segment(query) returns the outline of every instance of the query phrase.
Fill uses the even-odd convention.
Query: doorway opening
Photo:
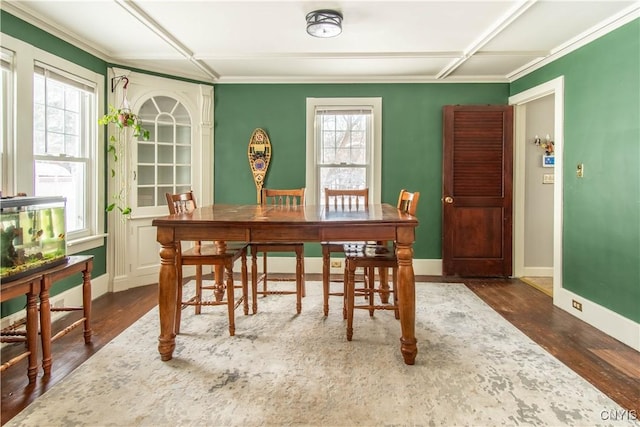
[[[563,76],[510,97],[509,102],[515,107],[514,182],[514,276],[555,298],[562,286],[562,166],[563,118]],[[547,153],[544,147],[553,140],[553,167],[543,161]]]

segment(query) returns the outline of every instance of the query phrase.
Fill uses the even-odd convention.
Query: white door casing
[[[554,298],[558,289],[562,288],[562,204],[563,184],[562,180],[563,162],[564,108],[564,78],[560,77],[549,82],[540,85],[510,97],[509,104],[514,105],[514,127],[515,131],[514,140],[514,244],[514,276],[518,277],[523,275],[524,267],[524,161],[524,151],[526,123],[526,103],[543,97],[552,94],[554,95],[554,116],[555,162],[554,173],[557,178],[554,184],[553,245],[554,258],[553,263],[553,276]]]
[[[107,267],[111,281],[110,288],[113,292],[157,282],[160,262],[159,252],[160,247],[156,240],[156,229],[151,224],[153,218],[168,214],[166,205],[159,203],[154,207],[138,208],[135,204],[137,198],[135,193],[137,160],[137,150],[134,142],[127,146],[119,161],[125,161],[124,174],[108,179],[108,194],[113,194],[113,189],[125,186],[127,201],[133,209],[130,218],[126,219],[118,212],[111,212],[108,216],[108,237]],[[133,112],[137,113],[142,105],[152,97],[165,96],[175,99],[186,108],[191,118],[191,184],[200,205],[209,204],[213,202],[213,87],[142,74],[123,69],[114,68],[109,70],[109,77],[125,76],[128,80],[126,96],[129,105]],[[117,107],[122,106],[124,94],[124,84],[122,80],[109,95],[109,103]]]

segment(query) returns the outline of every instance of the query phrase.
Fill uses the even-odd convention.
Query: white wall
[[[552,94],[527,103],[526,116],[525,159],[524,242],[524,268],[530,271],[540,271],[536,275],[552,276],[553,260],[553,246],[554,184],[543,183],[544,175],[554,175],[554,168],[542,167],[542,157],[545,152],[543,148],[532,143],[537,135],[544,141],[547,135],[554,140],[554,95]],[[544,274],[545,269],[548,269],[548,274]]]

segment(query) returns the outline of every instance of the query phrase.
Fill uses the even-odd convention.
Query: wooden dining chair
[[[369,200],[369,189],[334,189],[324,188],[325,202],[325,208],[329,211],[355,211],[364,209],[368,209]],[[323,305],[324,315],[327,316],[329,311],[329,296],[339,296],[344,297],[344,278],[341,278],[342,287],[340,291],[331,291],[330,260],[332,253],[338,253],[343,254],[345,242],[321,242],[323,261]]]
[[[394,244],[380,243],[375,244],[366,243],[364,244],[345,244],[344,247],[346,264],[345,269],[345,278],[346,282],[344,303],[347,314],[347,339],[351,342],[353,334],[353,325],[354,309],[363,309],[369,311],[370,316],[374,315],[375,310],[394,310],[396,319],[399,319],[397,291],[397,258]],[[397,205],[398,209],[404,213],[415,215],[420,194],[419,192],[409,192],[403,189],[400,193]],[[382,286],[375,288],[375,268],[392,269],[393,274],[391,290]],[[365,272],[365,279],[363,288],[355,288],[355,273],[357,268],[363,268]],[[363,295],[366,303],[355,305],[355,295]],[[376,303],[376,295],[380,296],[381,304]],[[381,302],[389,299],[389,292],[391,296],[390,303]]]
[[[252,310],[254,314],[257,312],[257,296],[295,294],[296,296],[296,310],[299,315],[301,311],[302,298],[305,294],[304,275],[304,244],[300,242],[257,242],[251,243],[252,267]],[[268,253],[273,253],[275,252],[279,253],[288,252],[294,252],[296,257],[296,290],[268,289],[268,267],[267,263]],[[264,207],[272,206],[278,209],[289,209],[304,205],[305,188],[293,189],[269,189],[263,188],[261,192],[261,205]],[[262,274],[258,277],[257,264],[257,257],[258,253],[262,253],[263,259],[263,265]],[[262,281],[262,290],[258,291],[258,283]]]
[[[192,247],[183,250],[181,242],[176,243],[176,262],[178,287],[176,300],[177,310],[174,330],[176,334],[180,334],[181,312],[184,307],[195,306],[195,314],[201,314],[201,306],[211,306],[226,305],[228,309],[229,327],[229,332],[231,336],[235,335],[235,310],[243,303],[244,315],[248,315],[248,287],[247,254],[248,243],[236,242],[217,242],[204,244],[200,241],[194,241]],[[196,201],[192,191],[176,194],[166,193],[166,198],[170,214],[189,214],[196,208]],[[196,266],[195,295],[189,298],[183,298],[183,266]],[[206,264],[219,268],[223,283],[216,283],[216,277],[212,286],[203,286],[203,268]],[[234,285],[233,266],[237,259],[241,259],[241,286]],[[210,299],[203,297],[203,290],[212,290],[213,294]],[[241,288],[241,295],[237,300],[235,296],[235,288]],[[226,300],[224,295],[226,290]]]

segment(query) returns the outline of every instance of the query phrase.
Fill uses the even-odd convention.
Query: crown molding
[[[107,62],[109,62],[113,60],[109,52],[98,49],[94,46],[84,42],[80,36],[72,32],[67,29],[63,29],[50,23],[43,17],[38,14],[27,6],[26,2],[22,2],[14,0],[3,0],[0,4],[0,9],[4,10],[12,15],[70,44]]]
[[[572,52],[584,46],[634,20],[640,18],[640,2],[637,2],[619,13],[613,16],[552,50],[551,54],[540,60],[535,60],[511,73],[506,76],[509,82],[512,82],[527,75]]]

